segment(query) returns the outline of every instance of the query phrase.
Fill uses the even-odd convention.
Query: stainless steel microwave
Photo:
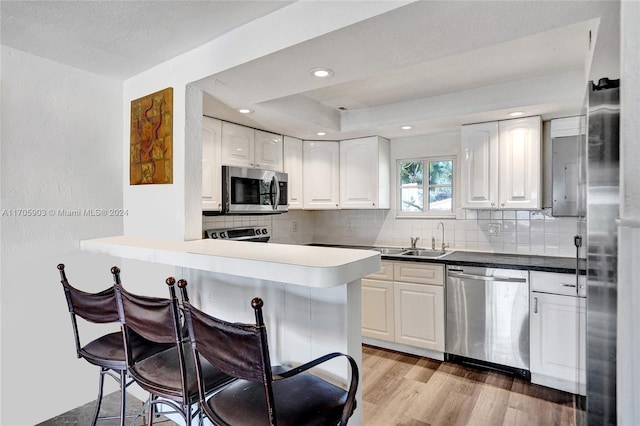
[[[223,203],[222,214],[275,214],[288,212],[288,199],[287,195],[288,177],[286,173],[269,170],[229,166],[222,166],[222,197]]]

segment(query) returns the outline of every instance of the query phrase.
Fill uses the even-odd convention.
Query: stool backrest
[[[66,276],[65,267],[63,263],[56,266],[59,271],[66,300],[71,319],[76,347],[77,356],[80,357],[80,352],[82,345],[79,333],[78,324],[76,316],[93,323],[103,324],[110,323],[117,323],[119,318],[114,288],[110,287],[97,293],[90,293],[82,291],[70,285]]]

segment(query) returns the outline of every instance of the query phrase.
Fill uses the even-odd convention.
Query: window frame
[[[456,182],[457,159],[455,155],[444,155],[438,156],[411,158],[400,158],[396,160],[396,212],[396,217],[401,218],[448,218],[455,217],[457,195]],[[451,210],[446,212],[441,210],[432,210],[428,209],[428,203],[429,189],[439,187],[448,186],[450,185],[429,185],[429,164],[433,162],[441,162],[443,161],[451,161],[452,165],[451,190],[452,195],[451,202]],[[423,162],[423,181],[422,185],[424,209],[422,212],[410,212],[402,211],[402,202],[401,163],[406,163],[409,162]]]

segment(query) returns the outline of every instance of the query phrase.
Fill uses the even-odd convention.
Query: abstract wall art
[[[131,106],[130,153],[130,185],[153,184],[173,184],[173,142],[172,138],[173,104],[173,88],[167,88],[160,91],[132,101]]]

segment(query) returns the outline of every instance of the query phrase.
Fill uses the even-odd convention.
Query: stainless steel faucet
[[[450,247],[449,246],[449,245],[445,243],[445,226],[443,222],[439,222],[437,229],[441,229],[439,228],[442,227],[442,252],[444,252],[446,248]]]
[[[416,248],[417,241],[421,238],[417,237],[410,237],[411,243],[411,248],[414,249]]]

